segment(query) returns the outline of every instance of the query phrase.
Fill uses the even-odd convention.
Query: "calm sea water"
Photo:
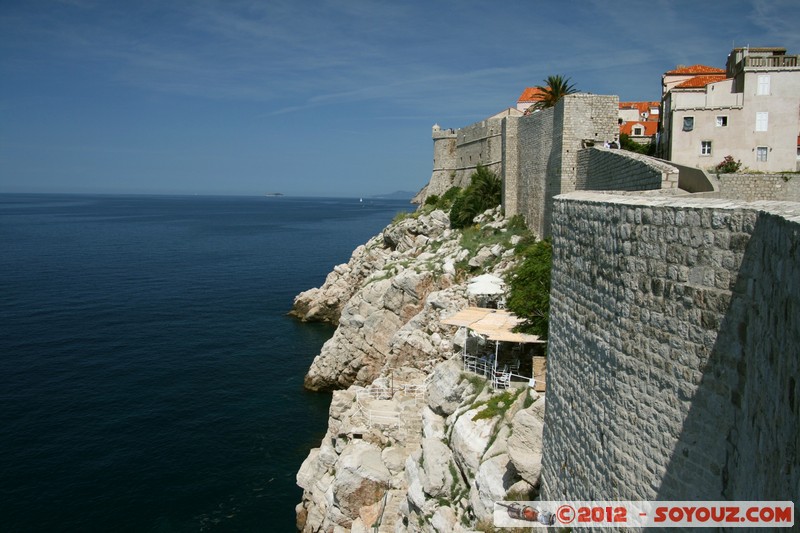
[[[317,445],[326,428],[329,396],[303,392],[302,381],[306,369],[332,331],[328,326],[302,324],[286,316],[296,293],[320,284],[334,265],[348,260],[351,250],[381,230],[408,202],[376,200],[222,197],[0,195],[0,531],[294,531],[294,507],[302,498],[294,477],[309,448]]]

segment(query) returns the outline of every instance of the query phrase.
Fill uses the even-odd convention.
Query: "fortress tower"
[[[426,193],[427,196],[435,194],[439,196],[455,185],[456,171],[456,155],[457,135],[454,129],[450,129],[442,130],[438,124],[434,124],[432,128],[433,150],[433,170]]]

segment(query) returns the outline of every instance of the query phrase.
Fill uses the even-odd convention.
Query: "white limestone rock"
[[[434,498],[445,497],[449,496],[449,489],[453,482],[452,475],[449,468],[452,456],[452,452],[441,440],[429,438],[425,438],[422,442],[422,448],[423,468],[420,474],[420,478],[424,492]]]
[[[541,398],[530,407],[517,412],[512,421],[512,434],[507,443],[508,453],[516,469],[523,479],[535,487],[539,486],[543,448],[542,444],[543,422],[543,410],[544,398]]]
[[[507,454],[502,454],[486,460],[481,463],[475,478],[475,483],[470,495],[470,502],[477,517],[484,517],[492,515],[495,501],[504,500],[508,490],[513,484],[517,473]]]
[[[431,438],[440,440],[444,440],[445,436],[445,431],[444,418],[434,413],[426,404],[421,410],[423,425],[423,436],[426,438]]]
[[[456,514],[453,509],[447,506],[437,508],[432,517],[430,525],[436,533],[451,533],[455,531],[458,523],[458,519]]]
[[[390,486],[391,474],[382,461],[380,448],[362,441],[355,441],[346,447],[337,464],[335,480],[333,484],[334,502],[341,513],[346,519],[346,523],[336,522],[348,527],[358,515],[360,509],[365,506],[373,504],[379,500]]]
[[[450,442],[454,457],[461,469],[477,472],[481,463],[482,458],[491,438],[496,421],[496,419],[471,419],[480,409],[469,409],[460,415],[454,423]]]
[[[447,416],[453,413],[462,401],[465,393],[470,385],[461,379],[462,369],[461,364],[456,360],[451,359],[437,366],[434,372],[433,377],[428,387],[428,404],[433,411],[440,415]]]

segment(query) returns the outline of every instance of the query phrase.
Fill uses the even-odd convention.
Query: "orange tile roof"
[[[673,87],[673,89],[692,88],[702,88],[711,83],[722,81],[726,79],[725,74],[712,74],[710,75],[700,75],[689,79]]]
[[[655,136],[658,129],[658,122],[652,121],[641,121],[637,122],[633,121],[628,121],[620,125],[620,134],[626,134],[630,136],[634,135],[632,132],[635,126],[642,126],[644,129],[643,136]]]
[[[725,69],[707,66],[697,64],[699,65],[685,66],[679,67],[673,70],[666,72],[665,75],[675,75],[698,74],[725,74]]]
[[[541,100],[544,98],[544,94],[541,90],[536,87],[528,87],[523,90],[521,95],[518,100],[518,102],[536,102]]]
[[[659,109],[660,102],[656,101],[647,101],[643,102],[619,102],[619,109],[637,109],[640,115],[646,112],[649,114],[651,109],[654,108]],[[658,115],[654,115],[650,114],[649,120],[658,120]]]

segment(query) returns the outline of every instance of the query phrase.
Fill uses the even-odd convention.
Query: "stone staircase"
[[[412,453],[421,446],[422,434],[422,417],[420,411],[412,408],[404,410],[402,414],[403,422],[403,442],[405,450],[408,454]]]
[[[397,521],[400,519],[400,507],[406,496],[406,491],[401,489],[394,489],[387,492],[386,504],[382,515],[380,524],[377,529],[377,533],[394,533]],[[376,530],[373,527],[373,532]]]

